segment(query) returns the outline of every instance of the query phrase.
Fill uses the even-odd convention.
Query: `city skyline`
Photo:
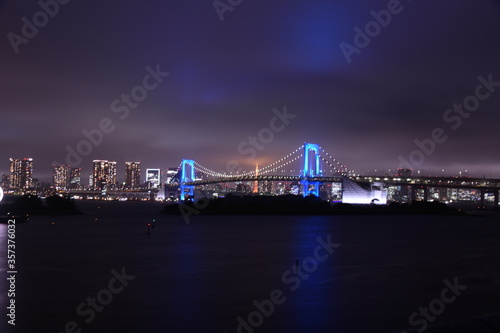
[[[164,179],[160,169],[146,169],[145,182],[141,182],[141,162],[125,162],[125,182],[117,182],[118,169],[116,161],[94,160],[88,186],[81,183],[81,168],[72,168],[68,165],[53,165],[53,185],[41,183],[33,177],[33,166],[34,162],[32,158],[10,159],[10,173],[2,176],[2,186],[8,194],[26,194],[47,196],[69,194],[75,199],[106,200],[177,201],[195,197],[196,188],[208,197],[218,197],[222,193],[265,195],[313,195],[326,201],[356,204],[373,204],[374,200],[383,205],[392,202],[424,201],[435,200],[447,203],[463,201],[479,201],[482,208],[488,201],[498,208],[498,186],[500,179],[473,178],[467,172],[451,177],[443,175],[439,176],[426,176],[409,169],[398,169],[395,175],[386,174],[382,176],[353,174],[318,144],[307,143],[273,163],[250,172],[219,173],[204,166],[193,160],[183,160],[179,169],[169,168]],[[299,161],[300,166],[295,170],[287,170],[294,167],[289,164]],[[175,175],[178,181],[170,183]]]
[[[10,166],[7,173],[2,174],[2,186],[5,190],[12,189],[25,189],[35,188],[34,183],[35,179],[39,183],[48,183],[57,190],[64,190],[83,186],[96,189],[100,189],[96,182],[102,181],[109,184],[120,184],[127,188],[138,188],[143,186],[148,182],[147,173],[141,177],[141,162],[125,162],[122,174],[117,171],[120,169],[115,161],[101,160],[92,160],[93,165],[92,170],[86,177],[82,175],[82,168],[76,168],[66,164],[52,165],[51,168],[52,171],[51,178],[47,180],[42,180],[37,177],[34,166],[36,162],[33,158],[20,158],[22,159],[9,158]],[[157,178],[158,182],[155,187],[161,185],[160,180],[163,174],[168,174],[175,168],[166,168],[164,169],[146,169],[149,170],[158,170],[159,174]],[[172,178],[167,177],[166,182]]]
[[[26,158],[18,159],[10,158],[10,169],[8,173],[2,175],[2,186],[6,189],[23,189],[34,188],[34,180],[40,187],[40,183],[48,183],[57,190],[63,190],[84,187],[93,190],[101,190],[109,186],[132,189],[148,187],[159,187],[165,184],[169,184],[172,179],[183,168],[147,168],[143,175],[140,161],[128,161],[124,163],[123,172],[119,172],[117,161],[101,160],[93,160],[91,172],[87,176],[82,177],[82,169],[63,164],[53,164],[51,179],[47,182],[37,178],[33,168],[34,162],[33,158]],[[330,155],[336,167],[327,161],[320,162],[320,168],[325,172],[339,166],[337,173],[354,176],[360,176],[421,177],[482,178],[467,169],[456,173],[445,173],[444,169],[439,172],[427,174],[419,170],[400,168],[384,170],[374,170],[365,174],[356,173],[338,162]],[[269,172],[269,168],[282,160],[286,160],[286,157],[267,166],[256,166],[254,171],[250,170],[236,169],[237,163],[220,175],[243,174],[259,174],[260,168]],[[217,174],[212,174],[213,171],[205,169],[195,173],[209,171],[205,176],[218,178]],[[294,170],[287,170],[291,173],[300,173],[304,170],[299,168]],[[301,147],[287,156],[291,156],[302,149]],[[298,160],[298,156],[292,160]],[[288,169],[294,167],[289,165]],[[482,177],[487,178],[483,173]],[[284,162],[285,166],[289,164]]]

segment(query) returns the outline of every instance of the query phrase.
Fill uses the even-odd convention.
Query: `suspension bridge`
[[[247,172],[218,172],[210,169],[191,159],[183,159],[178,169],[179,173],[180,197],[182,201],[188,196],[193,196],[195,187],[203,185],[233,182],[250,182],[269,181],[292,182],[300,183],[301,187],[301,193],[305,196],[312,195],[319,196],[320,188],[320,183],[331,182],[341,182],[343,177],[347,176],[349,172],[346,166],[337,161],[334,157],[317,144],[309,143],[305,143],[288,154],[264,167]]]
[[[306,143],[281,158],[263,167],[248,171],[229,171],[221,172],[212,170],[192,159],[183,159],[179,165],[173,181],[165,186],[165,193],[161,188],[147,189],[113,189],[108,191],[107,195],[113,197],[146,195],[151,198],[161,195],[164,199],[169,198],[184,200],[195,196],[195,189],[201,190],[203,196],[210,191],[214,194],[220,190],[208,189],[210,186],[219,188],[224,187],[225,193],[234,193],[234,186],[227,183],[247,184],[244,193],[271,194],[270,190],[260,191],[259,184],[277,184],[288,189],[280,194],[292,193],[305,196],[314,195],[319,197],[329,191],[329,200],[360,204],[376,203],[386,204],[389,196],[392,201],[430,200],[453,201],[460,201],[463,193],[473,200],[479,201],[483,207],[486,198],[498,206],[500,199],[500,179],[494,179],[463,177],[411,176],[382,176],[356,175],[318,144]],[[78,190],[69,190],[66,194],[75,195],[101,197],[100,191]],[[253,187],[248,191],[248,186]],[[290,190],[293,185],[294,191]]]
[[[304,196],[312,195],[320,196],[320,185],[330,183],[341,184],[342,202],[347,203],[371,203],[376,202],[384,205],[387,201],[387,187],[407,188],[409,201],[419,199],[418,193],[421,193],[420,199],[426,201],[430,198],[430,190],[438,191],[442,189],[467,190],[477,190],[482,207],[486,196],[490,194],[494,196],[494,203],[497,207],[499,202],[500,179],[482,179],[463,177],[440,177],[364,176],[351,174],[346,165],[341,164],[334,156],[324,150],[320,145],[312,143],[305,143],[299,147],[276,161],[261,168],[246,172],[220,172],[212,170],[191,159],[182,160],[178,168],[178,182],[181,200],[194,196],[194,191],[197,186],[215,184],[253,182],[256,187],[258,182],[287,182],[299,184],[299,192]]]

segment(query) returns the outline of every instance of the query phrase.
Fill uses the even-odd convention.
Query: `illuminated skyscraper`
[[[92,189],[95,190],[100,190],[106,185],[107,175],[109,171],[109,165],[107,160],[95,160],[93,161],[92,178],[92,185],[93,183]]]
[[[10,158],[9,179],[9,185],[11,189],[21,190],[25,190],[33,187],[33,176],[32,178],[33,170],[33,159],[31,158],[16,159]]]
[[[8,174],[3,174],[2,177],[2,182],[1,187],[5,189],[9,189],[10,188],[9,183],[10,185],[10,175]]]
[[[176,168],[170,168],[167,170],[166,183],[167,184],[171,184],[174,178],[177,174],[178,173],[178,169]]]
[[[70,171],[69,184],[69,188],[72,189],[77,189],[81,187],[81,168],[71,168]]]
[[[33,186],[33,159],[31,158],[23,158],[22,163],[22,171],[21,184],[21,188],[24,189],[32,188]]]
[[[10,189],[19,189],[21,184],[21,177],[22,173],[21,169],[22,161],[21,159],[16,159],[10,158],[9,179],[9,185]]]
[[[140,162],[126,162],[125,165],[126,165],[125,186],[126,188],[133,189],[139,188],[141,184],[140,179],[141,173],[141,169]]]
[[[108,190],[116,187],[116,175],[117,173],[116,162],[113,162],[105,160],[93,160],[93,167],[92,180],[93,186],[91,187],[95,190]]]
[[[67,165],[54,165],[53,168],[53,185],[56,190],[65,190],[69,187],[70,167]]]
[[[146,176],[146,182],[148,183],[148,187],[152,188],[156,188],[160,186],[160,169],[147,169]]]
[[[115,162],[109,162],[109,176],[107,184],[112,188],[116,188],[117,182],[117,163]]]

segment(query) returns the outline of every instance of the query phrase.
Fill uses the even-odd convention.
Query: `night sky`
[[[85,137],[81,131],[98,128],[102,119],[109,118],[114,127],[81,163],[85,177],[90,171],[93,158],[118,161],[119,180],[124,178],[124,161],[141,161],[144,169],[177,167],[182,158],[191,158],[212,169],[225,171],[228,160],[237,160],[243,165],[265,164],[291,152],[305,142],[318,143],[340,161],[360,173],[398,168],[400,155],[406,158],[417,148],[413,140],[431,138],[434,128],[442,128],[447,138],[416,168],[432,174],[456,174],[467,169],[471,175],[500,177],[500,87],[481,102],[478,109],[460,123],[442,119],[447,110],[475,92],[479,75],[500,83],[500,3],[492,0],[401,1],[398,14],[393,14],[390,23],[348,62],[339,45],[343,42],[354,45],[355,26],[362,28],[374,19],[370,12],[386,9],[389,1],[249,0],[224,13],[222,22],[211,0],[143,1],[72,1],[59,7],[59,11],[34,37],[19,45],[17,55],[8,36],[10,32],[22,36],[22,16],[31,19],[41,8],[35,0],[0,1],[0,104],[1,116],[0,147],[0,173],[8,173],[8,157],[34,157],[36,177],[49,182],[53,161],[65,163],[67,146],[75,148]],[[250,162],[238,150],[239,144],[269,125],[274,115],[272,109],[283,110],[297,116]],[[148,66],[154,67],[170,74],[126,117],[113,111],[112,103],[142,83]]]

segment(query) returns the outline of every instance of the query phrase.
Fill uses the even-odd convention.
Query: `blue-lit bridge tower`
[[[181,193],[180,194],[180,198],[181,200],[185,200],[186,190],[187,189],[190,196],[194,196],[194,186],[192,185],[186,185],[187,182],[193,182],[195,179],[195,173],[194,160],[189,160],[183,159],[181,165],[181,170],[180,189]],[[189,165],[189,172],[187,172],[188,167]]]
[[[303,164],[302,173],[302,177],[303,193],[304,197],[312,194],[319,197],[319,186],[320,182],[316,181],[312,182],[308,179],[311,177],[320,177],[322,174],[320,163],[320,150],[319,145],[315,144],[308,143],[304,143]]]

